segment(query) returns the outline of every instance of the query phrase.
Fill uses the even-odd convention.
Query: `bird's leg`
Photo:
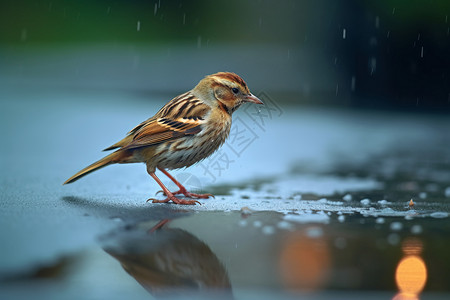
[[[175,204],[194,205],[197,203],[201,204],[199,201],[195,200],[188,200],[180,199],[174,196],[164,185],[155,174],[154,172],[148,172],[151,177],[158,183],[163,190],[165,195],[168,197],[164,200],[148,199],[147,202],[151,200],[152,200],[152,203],[166,203],[170,201],[170,200],[174,202]]]
[[[210,194],[199,194],[188,192],[184,186],[179,182],[171,175],[165,170],[161,168],[157,168],[162,172],[170,179],[179,187],[179,190],[175,192],[172,193],[173,195],[182,194],[187,197],[194,198],[199,198],[206,199],[210,197],[213,197],[214,199],[214,195]],[[162,192],[166,195],[165,191]]]
[[[148,229],[148,233],[153,233],[158,230],[162,229],[163,226],[170,222],[170,219],[163,219],[154,226],[149,230]]]

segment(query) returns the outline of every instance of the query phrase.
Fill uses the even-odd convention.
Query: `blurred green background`
[[[253,89],[266,91],[281,101],[338,106],[444,112],[450,112],[450,1],[357,0],[279,1],[71,1],[3,0],[0,5],[0,47],[1,79],[7,84],[35,84],[88,86],[170,93],[187,89],[206,74],[218,71],[233,71],[243,76]]]

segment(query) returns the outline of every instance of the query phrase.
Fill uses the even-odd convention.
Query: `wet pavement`
[[[366,111],[338,110],[288,105],[272,96],[255,90],[268,103],[265,108],[242,107],[234,116],[234,130],[228,142],[216,155],[191,168],[173,172],[190,190],[214,193],[216,199],[201,200],[202,206],[182,206],[146,203],[146,199],[154,196],[158,189],[141,164],[110,166],[66,187],[61,185],[64,180],[83,167],[101,157],[100,151],[120,138],[136,124],[152,115],[166,100],[160,95],[136,95],[126,90],[80,89],[63,88],[56,90],[35,86],[25,90],[3,85],[1,128],[4,141],[1,158],[0,238],[2,242],[0,260],[0,299],[77,299],[122,298],[147,299],[163,295],[170,298],[192,298],[216,296],[240,299],[296,299],[300,296],[311,299],[447,299],[450,295],[449,215],[450,191],[450,120],[445,116]],[[163,181],[173,188],[161,174]]]

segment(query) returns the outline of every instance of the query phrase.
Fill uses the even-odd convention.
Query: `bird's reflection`
[[[231,285],[225,268],[216,256],[206,244],[193,235],[182,229],[168,227],[169,220],[164,220],[151,228],[124,230],[120,232],[115,232],[103,238],[104,250],[120,262],[123,268],[138,282],[154,296],[164,296],[191,293],[213,293],[217,296],[222,296],[226,298],[231,298]]]

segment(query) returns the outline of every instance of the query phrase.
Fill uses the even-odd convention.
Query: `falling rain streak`
[[[346,39],[346,29],[344,28],[342,32],[342,38],[345,39]]]
[[[137,21],[137,31],[140,31],[140,27],[141,27],[140,21]]]

